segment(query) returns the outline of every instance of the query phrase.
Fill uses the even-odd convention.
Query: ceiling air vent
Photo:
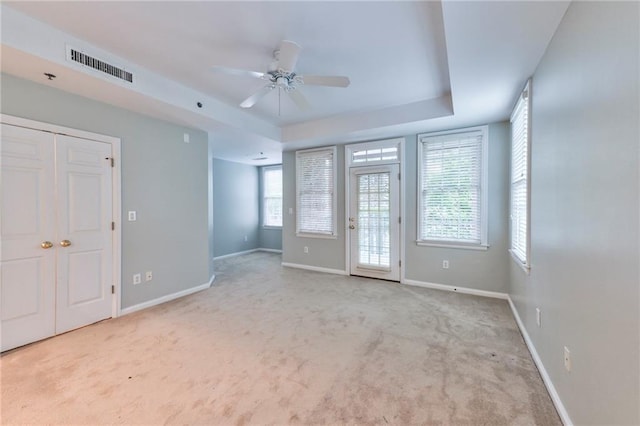
[[[98,59],[81,52],[75,49],[68,47],[67,50],[67,59],[81,64],[117,78],[132,83],[133,81],[133,74],[121,68]]]

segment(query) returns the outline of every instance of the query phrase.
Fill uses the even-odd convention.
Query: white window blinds
[[[265,167],[263,171],[263,226],[282,227],[282,169],[280,165],[276,167]]]
[[[511,137],[512,141],[511,158],[511,182],[510,205],[511,231],[511,251],[523,264],[528,265],[528,185],[529,119],[529,89],[527,85],[521,95],[511,117]]]
[[[301,151],[296,151],[296,180],[297,202],[297,234],[317,234],[329,236],[335,235],[336,225],[336,196],[335,191],[336,169],[336,147]]]
[[[486,172],[484,163],[486,156],[486,127],[472,130],[450,133],[420,136],[419,153],[419,183],[420,187],[419,212],[419,240],[427,242],[441,242],[474,245],[486,245]]]

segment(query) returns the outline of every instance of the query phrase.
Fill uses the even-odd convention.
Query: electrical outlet
[[[536,322],[538,327],[541,327],[541,312],[540,308],[536,307]]]
[[[136,285],[141,283],[141,274],[139,273],[133,275],[133,284]]]
[[[449,261],[447,260],[443,260],[442,267],[444,269],[449,269]]]
[[[145,281],[150,281],[154,278],[153,277],[152,271],[147,271],[145,275]]]
[[[184,133],[183,138],[184,143],[190,143],[190,135],[188,133]]]
[[[309,249],[306,245],[303,249],[304,253],[307,254],[309,253]]]
[[[137,216],[136,211],[128,211],[128,221],[135,221],[137,220]]]
[[[570,372],[571,370],[571,356],[570,351],[565,345],[564,350],[564,365],[566,370]]]

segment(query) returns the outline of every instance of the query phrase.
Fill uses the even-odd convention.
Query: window
[[[336,233],[336,195],[335,191],[336,177],[336,147],[300,151],[296,151],[297,229],[297,234],[302,236],[335,237]]]
[[[263,226],[268,227],[282,227],[282,219],[283,221],[282,208],[282,166],[273,166],[262,168],[263,173],[262,177],[263,187]]]
[[[429,245],[440,245],[486,249],[487,243],[487,126],[476,128],[419,135],[418,152],[419,205],[418,244]]]
[[[347,161],[347,167],[353,167],[383,164],[392,164],[400,162],[401,148],[404,138],[396,138],[369,142],[345,145],[345,154]]]
[[[523,267],[528,268],[529,262],[529,229],[528,225],[529,209],[529,152],[530,128],[529,124],[530,118],[529,113],[530,107],[529,84],[528,82],[516,105],[511,117],[511,179],[510,202],[511,236],[511,254]]]

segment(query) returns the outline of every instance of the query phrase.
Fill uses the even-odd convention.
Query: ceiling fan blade
[[[310,104],[308,102],[306,98],[299,90],[295,89],[292,89],[287,91],[288,95],[297,106],[299,108],[302,110],[306,110],[310,108]]]
[[[279,50],[279,57],[278,68],[283,70],[287,72],[293,72],[298,59],[301,48],[297,43],[286,40],[282,40]]]
[[[350,85],[350,81],[348,77],[340,76],[329,76],[307,75],[302,75],[304,76],[299,76],[304,84],[307,85],[328,86],[331,87],[347,87]]]
[[[273,85],[267,85],[243,101],[240,105],[240,107],[245,108],[250,108],[255,105],[258,101],[274,89],[276,87]]]
[[[265,73],[258,72],[246,70],[218,66],[211,67],[212,71],[231,75],[252,77],[259,78],[265,78]]]

